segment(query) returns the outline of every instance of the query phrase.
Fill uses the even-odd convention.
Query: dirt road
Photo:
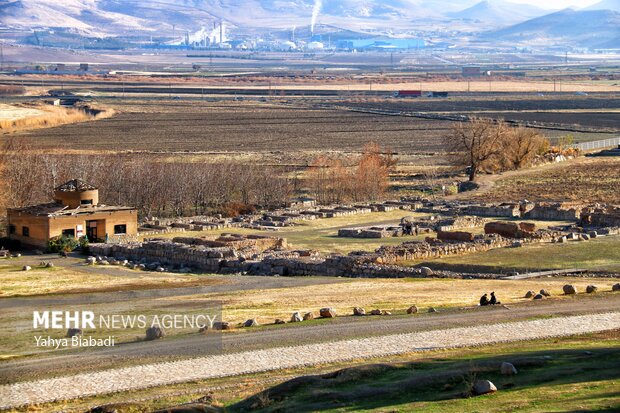
[[[333,320],[325,320],[280,326],[267,326],[209,335],[194,334],[156,341],[129,343],[106,349],[83,351],[63,351],[59,354],[19,359],[0,363],[0,383],[10,383],[75,374],[82,372],[116,368],[149,363],[164,362],[217,354],[226,354],[284,346],[315,343],[323,343],[338,340],[354,339],[458,327],[508,322],[548,316],[561,316],[620,311],[620,295],[599,294],[590,296],[581,296],[570,299],[535,301],[503,307],[494,307],[459,309],[437,313],[426,313],[413,316],[339,317]]]
[[[72,399],[86,396],[146,388],[213,378],[225,377],[299,367],[431,350],[556,337],[620,329],[620,312],[564,317],[559,317],[495,324],[483,324],[475,326],[433,330],[403,334],[382,335],[377,337],[334,341],[327,343],[281,346],[269,349],[255,350],[231,354],[215,355],[173,362],[151,364],[29,382],[0,386],[0,409],[46,402]]]

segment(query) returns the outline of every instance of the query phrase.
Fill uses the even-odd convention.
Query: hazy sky
[[[512,2],[519,3],[526,3],[535,5],[539,7],[553,9],[551,8],[560,9],[569,7],[573,7],[577,8],[582,7],[586,7],[593,4],[597,3],[601,0],[511,0]]]

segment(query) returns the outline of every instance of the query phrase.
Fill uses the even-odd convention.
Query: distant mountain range
[[[530,20],[510,27],[490,32],[485,34],[486,38],[498,41],[504,41],[535,46],[547,45],[547,46],[571,44],[583,47],[600,48],[620,48],[620,13],[609,10],[594,10],[576,11],[569,8],[561,11]]]
[[[529,19],[542,16],[550,12],[532,5],[512,3],[500,0],[490,1],[485,0],[478,3],[473,6],[461,11],[457,12],[448,13],[448,16],[458,19],[469,20],[490,24],[497,26],[519,23]]]
[[[395,28],[401,31],[437,28],[446,31],[458,26],[459,30],[469,30],[474,36],[480,32],[483,39],[500,40],[515,43],[541,44],[548,42],[568,45],[618,47],[620,0],[605,0],[582,11],[566,10],[554,12],[529,5],[499,0],[444,0],[191,0],[0,0],[0,25],[27,31],[46,28],[62,28],[78,36],[99,37],[144,35],[167,38],[173,35],[180,37],[186,33],[209,32],[223,19],[226,26],[252,30],[277,30],[290,31],[296,26],[301,32],[311,26],[312,22],[367,33],[390,32]]]
[[[620,12],[620,0],[604,0],[600,2],[586,8],[586,10],[610,10]]]

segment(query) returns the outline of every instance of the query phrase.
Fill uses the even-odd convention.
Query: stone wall
[[[524,214],[524,217],[528,219],[560,221],[575,221],[580,219],[581,208],[575,208],[565,207],[561,204],[536,204],[531,210]]]
[[[512,218],[521,217],[521,212],[519,204],[507,204],[505,205],[474,205],[468,206],[464,209],[464,213],[471,215],[485,217],[501,217]]]

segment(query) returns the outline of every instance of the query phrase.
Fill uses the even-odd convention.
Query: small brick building
[[[24,246],[37,247],[46,247],[50,239],[63,235],[72,236],[78,238],[85,236],[92,242],[114,236],[132,236],[137,234],[137,209],[129,207],[100,205],[98,188],[78,179],[74,179],[56,188],[54,192],[55,196],[54,202],[20,208],[9,209],[7,213],[8,235],[9,239],[20,241]]]

